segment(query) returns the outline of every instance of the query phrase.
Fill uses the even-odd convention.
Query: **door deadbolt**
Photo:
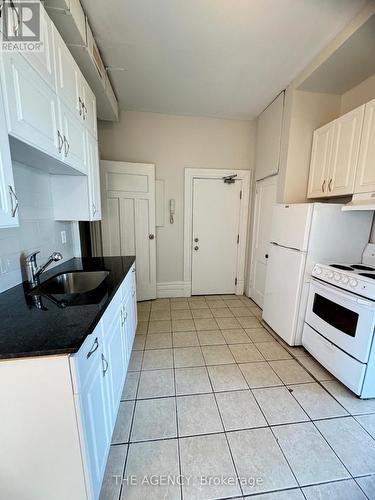
[[[154,234],[149,234],[149,239],[152,240],[155,238]]]
[[[198,251],[199,249],[198,245],[197,247],[196,245],[194,248],[195,251]]]
[[[199,242],[199,239],[198,238],[194,238],[194,242],[197,242],[195,243]]]
[[[269,255],[267,254],[265,254],[265,258],[268,259],[269,257]]]

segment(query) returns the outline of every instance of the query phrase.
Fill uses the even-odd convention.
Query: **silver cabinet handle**
[[[66,139],[65,134],[63,138],[64,144],[64,151],[65,157],[67,157],[70,149],[70,145],[68,140]]]
[[[132,271],[132,273],[135,273],[136,272],[136,268],[134,267]]]
[[[331,192],[332,188],[332,184],[333,180],[332,177],[329,182],[328,187],[329,192]]]
[[[58,151],[60,154],[62,150],[64,145],[64,140],[59,130],[57,130],[58,140]]]
[[[97,212],[96,206],[93,202],[92,205],[92,210],[93,216],[95,216]]]
[[[94,352],[99,348],[99,345],[98,338],[96,337],[94,342],[93,345],[88,353],[87,352],[86,358],[89,359]]]
[[[18,204],[18,199],[12,186],[10,184],[9,187],[9,192],[11,204],[11,217],[14,218],[18,209],[19,203]]]
[[[79,115],[82,116],[83,109],[82,104],[83,104],[81,99],[79,96]]]
[[[321,187],[323,194],[325,190],[325,188],[326,180],[324,180],[322,184],[322,189]]]
[[[198,245],[197,247],[196,245],[194,248],[195,251],[198,251],[199,249]]]
[[[108,370],[109,366],[109,364],[105,357],[103,353],[102,352],[101,359],[102,357],[103,369],[103,377],[104,377]]]

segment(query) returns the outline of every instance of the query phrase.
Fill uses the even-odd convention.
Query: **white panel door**
[[[271,229],[273,208],[276,202],[277,176],[273,176],[256,183],[255,208],[254,212],[253,233],[252,251],[251,270],[249,292],[250,297],[262,308],[263,306],[266,274],[271,236]]]
[[[328,182],[328,196],[336,196],[350,194],[354,193],[354,185],[359,153],[360,140],[365,106],[361,106],[334,121],[334,133],[329,177]]]
[[[289,345],[300,344],[301,338],[296,339],[296,334],[299,323],[299,310],[306,258],[305,253],[275,245],[271,245],[267,272],[263,312],[262,317],[274,331],[286,341]]]
[[[362,193],[375,191],[375,110],[375,99],[366,104],[363,128],[361,140],[358,169],[356,176],[354,193]]]
[[[156,298],[156,251],[155,228],[155,165],[120,162],[101,161],[100,166],[102,193],[102,228],[103,252],[105,256],[124,255],[135,255],[137,271],[137,294],[138,300],[147,300]]]
[[[333,122],[326,125],[314,131],[311,157],[309,178],[307,198],[321,198],[327,195],[328,191],[328,178],[329,165],[331,154],[334,126]]]
[[[232,184],[224,183],[222,179],[193,179],[193,209],[192,291],[192,295],[207,294],[232,294],[236,292],[236,276],[237,266],[241,200],[240,197],[242,181],[237,181]]]

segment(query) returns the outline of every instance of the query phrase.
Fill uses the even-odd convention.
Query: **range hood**
[[[342,210],[345,211],[351,210],[352,211],[366,210],[371,211],[375,211],[375,192],[371,192],[367,193],[354,194],[351,201],[342,207]]]

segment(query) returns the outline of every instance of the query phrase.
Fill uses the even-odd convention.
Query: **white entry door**
[[[267,266],[270,243],[270,237],[273,207],[276,202],[276,192],[277,176],[273,176],[266,179],[256,182],[256,189],[253,232],[252,251],[252,257],[250,273],[249,295],[262,309],[263,307]]]
[[[155,229],[155,166],[151,164],[143,164],[108,161],[100,161],[102,196],[102,229],[103,251],[104,256],[129,255],[136,255],[137,285],[137,300],[147,300],[156,298],[156,252]]]
[[[223,179],[219,178],[203,179],[195,178],[193,182],[193,213],[192,236],[193,240],[192,259],[192,295],[207,294],[232,294],[236,292],[236,276],[238,255],[242,180],[238,180],[231,184],[224,183]]]

